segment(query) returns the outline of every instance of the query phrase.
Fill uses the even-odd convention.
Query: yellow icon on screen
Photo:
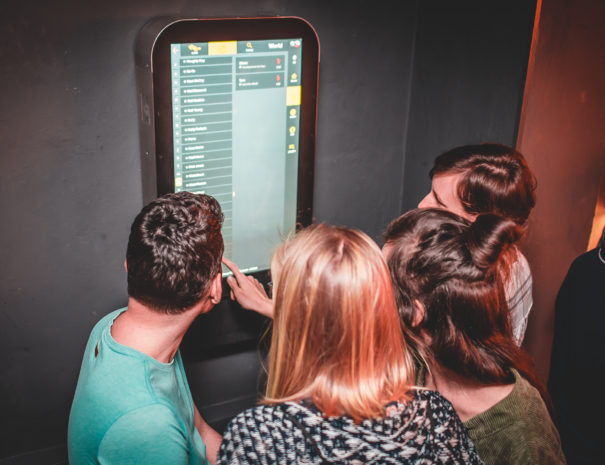
[[[188,47],[189,50],[193,52],[198,52],[203,48],[194,44],[189,44]]]
[[[289,132],[291,136],[294,136],[296,132],[296,128],[295,126],[291,126],[289,129]]]
[[[237,41],[219,41],[215,42],[208,42],[208,55],[233,55],[237,53]]]
[[[246,45],[247,48],[252,48],[252,46],[251,42],[247,42]]]
[[[181,187],[182,185],[182,177],[176,177],[175,180],[175,187]]]
[[[287,86],[286,103],[287,106],[299,106],[301,103],[301,86]]]
[[[295,144],[289,144],[288,146],[288,150],[294,150],[296,149]]]
[[[296,73],[292,73],[291,75],[291,79],[292,81],[296,81],[298,76],[297,75]]]
[[[292,108],[289,113],[291,115],[289,116],[295,117],[297,113],[297,110],[294,108]]]

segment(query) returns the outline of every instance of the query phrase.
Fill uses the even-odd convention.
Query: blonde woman
[[[263,403],[236,416],[227,427],[219,454],[218,464],[290,464],[294,463],[377,464],[439,463],[448,464],[482,464],[453,407],[442,397],[433,391],[412,389],[413,364],[404,342],[387,266],[377,246],[367,235],[355,230],[320,225],[304,230],[279,248],[273,258],[271,268],[274,286],[273,305],[273,327],[269,358],[267,391]],[[235,286],[252,282],[231,265],[234,273]]]

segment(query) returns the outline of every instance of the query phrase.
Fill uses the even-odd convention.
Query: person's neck
[[[430,389],[438,391],[444,397],[453,405],[460,419],[464,422],[489,409],[509,395],[512,391],[515,383],[491,385],[486,384],[464,378],[437,364],[433,364],[427,372],[425,382],[425,386]]]
[[[133,298],[129,298],[127,310],[118,316],[111,327],[111,334],[115,341],[123,345],[130,347],[148,355],[162,363],[168,363],[172,361],[188,328],[199,314],[204,310],[201,302],[179,314],[165,314],[150,309]]]

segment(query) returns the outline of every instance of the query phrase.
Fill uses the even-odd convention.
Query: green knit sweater
[[[554,465],[567,463],[562,451],[559,435],[552,421],[544,403],[538,391],[526,380],[513,369],[515,377],[515,385],[512,392],[502,400],[486,411],[468,420],[464,424],[480,455],[486,465]]]
[[[463,423],[476,447],[479,454],[486,465],[555,465],[566,464],[558,432],[538,391],[515,370],[511,370],[515,377],[515,385],[510,394],[489,409]],[[420,385],[424,385],[425,373],[424,369],[420,368],[417,379]]]

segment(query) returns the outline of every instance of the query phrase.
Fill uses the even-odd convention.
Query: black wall
[[[395,2],[290,0],[158,1],[141,0],[92,2],[25,0],[0,5],[0,89],[3,107],[0,118],[0,266],[0,463],[60,463],[64,458],[67,418],[87,333],[101,316],[126,303],[123,263],[129,224],[142,205],[140,177],[134,47],[137,31],[153,16],[213,17],[294,15],[307,19],[318,30],[321,52],[315,198],[316,220],[358,227],[378,239],[388,221],[417,202],[429,185],[427,173],[435,154],[456,144],[486,140],[514,143],[535,5],[530,1],[511,1],[487,8],[483,2],[437,2],[408,0]],[[204,414],[219,422],[225,411],[218,412],[227,399],[231,409],[254,402],[259,356],[253,349],[188,364],[193,393]]]
[[[491,2],[487,1],[464,1],[460,2],[420,1],[421,6],[418,16],[414,66],[405,152],[405,171],[402,202],[403,210],[414,208],[424,195],[429,184],[428,173],[436,156],[454,146],[482,142],[496,142],[515,146],[534,17],[536,2],[528,1]]]

